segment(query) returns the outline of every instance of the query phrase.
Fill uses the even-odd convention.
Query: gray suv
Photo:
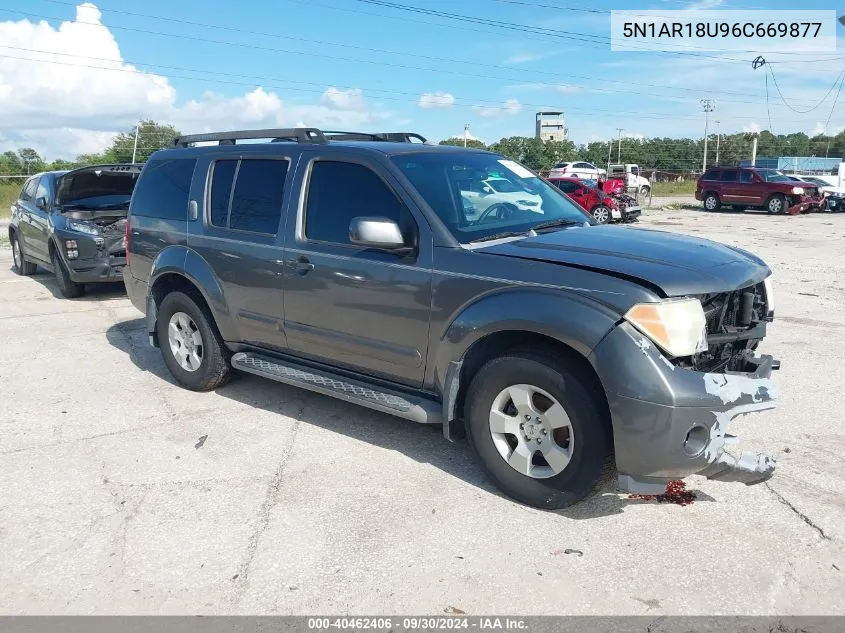
[[[141,173],[130,207],[125,282],[132,303],[145,313],[151,345],[158,346],[171,373],[186,389],[209,390],[222,386],[234,369],[322,393],[416,422],[441,424],[447,440],[465,435],[490,478],[509,496],[538,508],[563,508],[592,493],[615,464],[621,490],[660,495],[669,481],[695,473],[715,479],[753,484],[771,478],[775,462],[765,454],[725,452],[729,424],[739,415],[773,407],[776,392],[769,375],[780,363],[756,351],[774,314],[770,268],[744,250],[697,238],[624,226],[600,226],[561,191],[516,162],[491,152],[428,144],[412,133],[362,134],[299,128],[204,134],[176,138],[172,147],[153,154]],[[489,178],[507,179],[532,206],[496,201],[479,210],[466,196]]]

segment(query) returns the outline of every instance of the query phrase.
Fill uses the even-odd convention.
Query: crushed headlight
[[[99,235],[99,228],[95,225],[85,222],[73,220],[68,220],[66,224],[67,229],[74,231],[91,235]]]
[[[665,352],[672,357],[682,357],[694,355],[707,349],[706,319],[700,300],[691,298],[665,300],[658,303],[644,303],[638,304],[629,309],[624,318]]]
[[[792,193],[798,195],[804,194],[805,190],[804,188],[800,187],[793,187],[792,189]]]

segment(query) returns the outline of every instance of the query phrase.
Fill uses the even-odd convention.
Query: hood
[[[769,275],[770,270],[762,260],[747,251],[708,240],[655,230],[606,225],[583,227],[574,227],[478,249],[479,252],[546,262],[594,270],[632,279],[643,285],[657,288],[668,297],[726,292],[756,284]]]
[[[142,167],[141,165],[100,165],[81,168],[67,172],[57,179],[56,202],[59,205],[77,204],[89,200],[96,205],[101,203],[114,202],[124,199],[128,201],[133,191]]]

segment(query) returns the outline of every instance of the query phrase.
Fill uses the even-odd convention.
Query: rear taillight
[[[125,253],[125,260],[127,267],[130,262],[130,221],[129,217],[127,217],[125,225],[124,243]]]

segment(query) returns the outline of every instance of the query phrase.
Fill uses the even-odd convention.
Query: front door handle
[[[294,263],[294,267],[298,275],[305,275],[311,271],[315,269],[315,265],[309,261],[307,257],[301,255]]]

